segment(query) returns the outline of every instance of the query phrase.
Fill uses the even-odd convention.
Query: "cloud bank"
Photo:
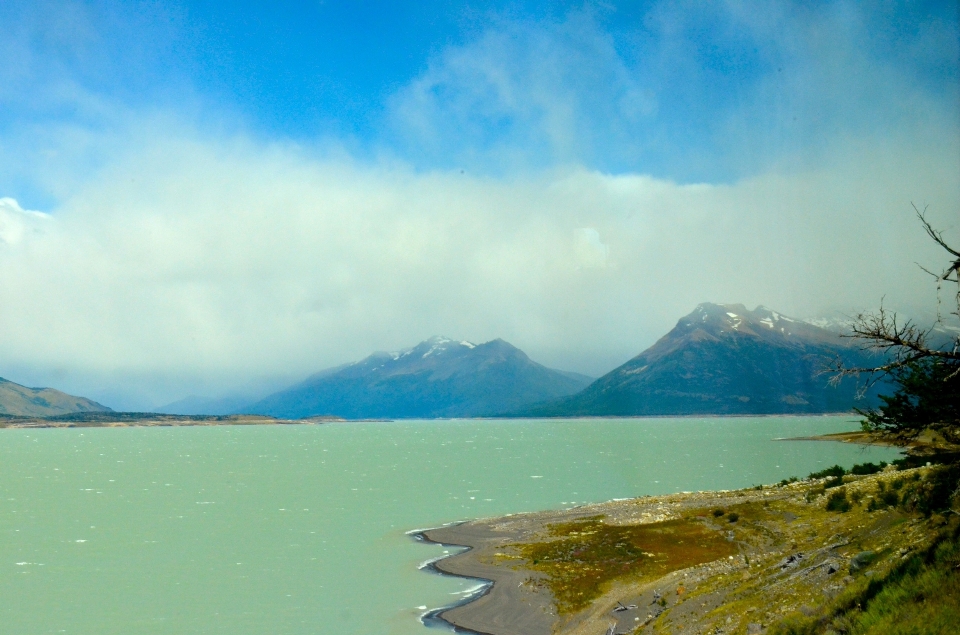
[[[0,49],[14,63],[0,69],[0,202],[0,374],[30,385],[50,385],[127,409],[149,409],[185,396],[254,395],[378,350],[403,348],[437,333],[480,342],[501,336],[549,366],[600,375],[644,349],[701,301],[761,303],[798,317],[886,305],[917,316],[932,308],[934,290],[915,262],[935,267],[943,260],[913,218],[910,204],[929,205],[932,222],[955,237],[960,199],[960,43],[955,11],[927,11],[893,3],[872,9],[852,3],[666,3],[581,6],[560,12],[492,13],[433,50],[413,76],[392,77],[388,68],[369,94],[336,96],[364,112],[341,126],[354,136],[309,137],[281,131],[314,129],[302,114],[316,110],[289,97],[317,91],[288,76],[271,89],[269,59],[231,88],[228,74],[210,81],[219,59],[188,10],[124,8],[58,1],[55,22],[41,9],[0,7],[10,30]],[[238,95],[255,93],[276,118],[261,122]]]
[[[818,170],[789,174],[767,173],[729,185],[679,184],[642,175],[609,175],[579,166],[498,180],[454,171],[417,172],[401,164],[362,165],[340,157],[320,159],[292,146],[208,140],[185,133],[173,138],[143,140],[69,199],[50,218],[28,216],[43,223],[43,232],[19,229],[28,215],[7,198],[0,207],[4,240],[0,245],[0,329],[0,355],[9,369],[58,369],[61,386],[77,386],[100,398],[95,385],[124,381],[132,394],[109,393],[115,402],[157,406],[190,390],[225,391],[250,379],[285,381],[380,350],[402,348],[436,333],[480,342],[502,336],[548,365],[599,374],[640,351],[701,301],[763,303],[793,316],[875,305],[884,295],[888,304],[910,310],[929,305],[931,288],[913,262],[938,263],[940,258],[911,216],[910,202],[930,203],[933,218],[950,230],[960,201],[955,183],[956,149],[852,147]]]

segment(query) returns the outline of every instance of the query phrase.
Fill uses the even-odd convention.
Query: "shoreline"
[[[679,635],[714,631],[759,633],[792,611],[809,611],[811,605],[831,599],[854,581],[853,556],[870,549],[900,555],[914,551],[930,538],[924,522],[906,517],[894,510],[868,511],[866,503],[881,482],[923,473],[928,467],[904,471],[845,477],[843,489],[865,502],[842,514],[827,509],[828,490],[824,479],[806,480],[784,486],[763,486],[741,490],[682,493],[594,503],[568,509],[533,512],[473,520],[409,533],[414,539],[465,550],[436,559],[424,568],[430,572],[489,582],[485,588],[455,604],[432,610],[427,614],[458,632],[486,635],[579,635],[659,632],[663,628]],[[613,580],[583,608],[560,613],[545,571],[523,558],[518,546],[549,543],[558,539],[550,528],[561,523],[599,522],[604,526],[631,527],[646,525],[657,527],[684,522],[716,532],[728,540],[735,555],[647,575],[627,576]],[[739,520],[718,519],[715,510],[738,511]],[[897,525],[905,529],[894,534],[886,529]]]
[[[613,500],[565,509],[521,513],[454,523],[436,528],[411,532],[427,543],[464,548],[459,553],[443,556],[430,563],[429,569],[440,574],[474,580],[489,581],[489,585],[475,597],[431,611],[434,617],[444,622],[456,632],[484,635],[551,635],[555,633],[605,632],[611,620],[588,610],[588,615],[562,616],[553,607],[553,598],[541,585],[529,582],[531,578],[541,581],[543,577],[535,571],[521,567],[497,565],[497,555],[510,544],[536,538],[548,525],[605,515],[624,523],[655,523],[673,519],[680,512],[715,506],[720,502],[734,500],[738,503],[746,503],[771,496],[771,489],[758,496],[756,489],[673,493],[665,495]],[[631,618],[637,618],[634,610],[617,621],[617,628],[632,628]],[[656,590],[650,580],[639,595],[651,597]],[[641,604],[641,598],[630,597],[623,604]],[[678,572],[672,572],[662,578],[668,582]]]
[[[885,439],[877,434],[863,431],[852,431],[848,432],[830,433],[819,435],[796,437],[787,437],[772,439],[775,441],[827,441],[847,443],[852,443],[865,446],[890,447],[919,447],[924,444],[917,442],[911,445],[901,446],[889,439]]]
[[[902,443],[893,438],[884,436],[879,433],[856,431],[833,433],[803,437],[793,437],[773,439],[777,441],[826,441],[857,444],[863,446],[871,446],[900,448],[908,453],[916,455],[925,455],[940,452],[956,452],[959,448],[946,442],[940,437],[927,431],[921,433],[918,437]]]
[[[480,588],[466,594],[458,601],[438,608],[430,609],[420,617],[420,621],[429,628],[442,627],[447,628],[455,632],[470,635],[488,635],[490,634],[464,629],[455,625],[443,617],[444,613],[475,601],[490,592],[494,585],[494,580],[450,574],[438,567],[437,563],[454,555],[462,555],[473,548],[467,546],[438,542],[429,538],[427,532],[446,527],[455,526],[468,521],[460,521],[432,529],[414,530],[406,533],[414,540],[421,543],[459,549],[459,553],[443,555],[426,561],[419,566],[419,570],[442,576],[456,577],[461,579],[474,580],[481,584]]]
[[[314,425],[345,422],[342,418],[325,416],[300,419],[285,419],[262,415],[174,415],[155,413],[77,413],[45,417],[31,417],[11,415],[0,415],[0,429],[38,429],[158,427],[269,425]]]
[[[828,417],[849,415],[849,412],[824,413],[742,414],[627,415],[566,416],[544,417],[501,417],[497,416],[430,418],[426,419],[412,418],[395,419],[387,418],[348,419],[331,415],[322,415],[297,419],[287,419],[264,415],[243,414],[225,415],[179,415],[159,413],[90,411],[43,417],[5,414],[0,413],[0,429],[84,428],[135,427],[216,426],[225,425],[312,425],[328,423],[360,423],[406,421],[491,421],[514,420],[552,420],[563,421],[587,419],[621,420],[642,419],[726,418]],[[818,436],[810,438],[784,439],[785,440],[819,440]]]

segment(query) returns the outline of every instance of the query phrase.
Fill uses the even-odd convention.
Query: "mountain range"
[[[467,417],[495,415],[577,392],[589,384],[592,377],[550,369],[533,361],[522,351],[500,339],[478,344],[441,337],[434,337],[406,350],[393,353],[376,353],[358,362],[322,371],[291,388],[274,394],[242,409],[244,414],[262,414],[285,418],[300,418],[322,415],[333,415],[349,419]]]
[[[375,353],[362,360],[317,373],[298,384],[254,402],[237,397],[217,400],[187,397],[158,411],[176,414],[260,414],[289,419],[329,415],[349,419],[505,416],[616,416],[726,414],[798,414],[848,411],[858,405],[873,405],[876,390],[859,402],[855,379],[847,379],[834,387],[820,371],[829,360],[841,359],[849,366],[875,365],[878,359],[869,357],[839,333],[849,329],[849,319],[830,319],[812,323],[794,319],[762,306],[750,311],[742,305],[703,303],[651,347],[595,381],[586,376],[547,368],[531,360],[525,353],[500,338],[480,345],[437,336],[406,350],[393,353]],[[111,412],[103,405],[49,388],[29,388],[0,378],[0,415],[51,416],[79,412]]]
[[[704,303],[679,321],[673,329],[648,349],[597,380],[577,394],[512,412],[520,416],[611,416],[721,414],[774,414],[840,412],[871,403],[858,400],[856,380],[849,378],[834,387],[820,370],[830,361],[840,358],[848,365],[875,365],[876,359],[868,359],[849,339],[842,338],[839,333],[788,317],[762,306],[750,311],[740,304],[725,305]]]
[[[111,409],[86,398],[73,396],[51,388],[31,388],[0,378],[0,415],[36,417],[52,416],[78,412],[110,412]]]

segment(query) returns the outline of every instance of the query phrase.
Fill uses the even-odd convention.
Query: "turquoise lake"
[[[457,520],[669,492],[738,488],[798,476],[838,463],[844,465],[897,458],[896,450],[823,442],[777,441],[773,439],[858,429],[856,417],[818,417],[416,421],[285,426],[0,430],[0,622],[3,634],[221,634],[228,635],[371,634],[429,635],[418,619],[425,610],[453,603],[475,584],[425,573],[417,565],[444,552],[441,547],[416,543],[406,532]]]

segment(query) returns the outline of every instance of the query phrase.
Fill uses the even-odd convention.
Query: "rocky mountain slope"
[[[0,415],[39,417],[59,415],[80,412],[109,412],[110,409],[89,399],[74,396],[49,388],[31,388],[0,378]]]
[[[818,374],[825,361],[839,357],[854,365],[871,363],[851,340],[842,338],[836,333],[780,314],[762,306],[750,312],[742,305],[723,305],[704,303],[680,320],[675,328],[648,349],[596,381],[578,394],[520,411],[525,416],[742,414],[818,413],[846,411],[865,402],[856,400],[856,381],[850,378],[837,386],[829,385],[828,377]]]
[[[574,393],[588,385],[592,378],[547,368],[530,360],[525,353],[500,339],[477,345],[436,336],[408,350],[392,353],[376,353],[359,362],[323,371],[294,387],[274,394],[243,409],[246,414],[263,414],[287,418],[301,418],[320,415],[333,415],[351,419],[366,418],[413,418],[464,417],[493,415],[534,403]]]

